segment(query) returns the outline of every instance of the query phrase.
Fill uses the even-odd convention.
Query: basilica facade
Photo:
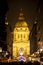
[[[29,37],[30,31],[29,26],[25,20],[26,19],[22,16],[25,15],[21,12],[19,15],[18,20],[15,25],[14,27],[13,34],[13,38],[12,49],[12,53],[13,57],[16,57],[20,55],[24,55],[25,56],[30,55],[30,42]]]

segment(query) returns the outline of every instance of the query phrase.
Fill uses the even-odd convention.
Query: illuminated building
[[[13,33],[13,43],[12,47],[13,45],[12,49],[13,55],[12,53],[13,57],[13,58],[18,56],[22,54],[25,56],[28,55],[30,55],[30,42],[29,37],[30,31],[28,27],[28,25],[23,16],[22,10],[19,16],[18,21],[19,22],[16,22]]]

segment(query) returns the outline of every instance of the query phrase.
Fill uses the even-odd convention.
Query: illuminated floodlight
[[[43,49],[40,49],[40,52],[43,51]]]
[[[21,52],[20,54],[22,57],[23,53],[23,52]]]
[[[25,62],[26,60],[22,55],[21,57],[20,55],[19,60],[21,63],[22,61]]]

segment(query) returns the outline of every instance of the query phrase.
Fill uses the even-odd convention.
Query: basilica
[[[12,44],[13,48],[12,49],[13,53],[13,57],[16,56],[18,56],[22,54],[25,56],[28,55],[30,55],[30,42],[29,37],[30,31],[28,27],[29,26],[25,20],[26,19],[22,16],[25,15],[21,12],[19,16],[18,21],[16,22],[13,34],[14,35],[13,38],[13,43]]]
[[[7,44],[7,48],[8,50],[11,54],[12,58],[17,57],[21,55],[25,56],[24,57],[28,56],[37,51],[38,47],[36,35],[35,33],[38,31],[36,31],[37,29],[36,30],[37,26],[36,27],[37,23],[35,23],[32,29],[32,31],[30,31],[29,23],[27,22],[24,16],[24,14],[22,10],[23,9],[21,9],[17,20],[15,24],[14,25],[13,31],[10,31],[10,23],[9,25],[7,21],[6,25],[7,23],[7,41],[6,39]]]

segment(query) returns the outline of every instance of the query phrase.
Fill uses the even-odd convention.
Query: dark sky
[[[8,13],[8,17],[9,23],[10,21],[13,25],[14,23],[17,19],[18,16],[20,12],[21,7],[23,10],[24,15],[27,21],[28,21],[30,25],[33,24],[34,21],[37,15],[37,12],[36,12],[38,1],[37,0],[33,1],[35,0],[8,0],[8,5],[9,9]]]
[[[21,7],[23,10],[24,16],[26,20],[29,24],[30,29],[32,29],[33,23],[34,23],[37,16],[38,16],[38,20],[41,32],[42,35],[43,33],[43,0],[6,0],[8,1],[8,5],[9,9],[7,13],[8,22],[11,24],[13,30],[15,23],[16,22],[17,22],[20,11]]]

